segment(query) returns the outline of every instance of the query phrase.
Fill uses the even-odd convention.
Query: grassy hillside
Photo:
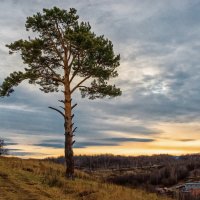
[[[138,190],[129,189],[124,187],[102,183],[90,176],[81,172],[76,172],[77,179],[74,181],[69,181],[64,178],[64,167],[61,165],[53,163],[47,161],[29,160],[24,160],[17,158],[10,158],[0,157],[0,200],[47,200],[51,199],[58,200],[103,200],[101,199],[108,200],[116,199],[125,200],[169,200],[166,198],[158,197],[154,194],[148,194],[142,191]]]

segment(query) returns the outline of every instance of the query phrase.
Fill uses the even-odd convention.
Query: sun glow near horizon
[[[181,124],[176,124],[172,125],[168,123],[164,124],[158,126],[158,129],[162,127],[163,133],[160,135],[149,136],[155,140],[151,142],[122,142],[115,146],[100,146],[87,146],[83,148],[74,148],[74,155],[86,155],[107,154],[119,155],[130,156],[146,155],[163,154],[167,154],[178,155],[198,153],[200,152],[200,140],[198,140],[198,130],[199,125],[197,124],[190,125],[190,127],[181,126]],[[55,157],[59,156],[64,155],[64,149],[62,148],[47,147],[43,146],[31,145],[23,145],[20,144],[16,145],[8,146],[8,148],[16,149],[16,153],[13,149],[14,155],[24,158],[36,158]],[[20,156],[20,151],[22,153]],[[195,129],[197,132],[194,132]],[[64,143],[64,137],[63,140]]]

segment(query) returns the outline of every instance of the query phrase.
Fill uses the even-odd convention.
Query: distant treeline
[[[141,156],[116,156],[107,154],[103,155],[85,156],[87,155],[79,156],[75,156],[75,166],[80,169],[91,170],[91,171],[100,170],[108,170],[106,169],[114,170],[130,168],[136,168],[136,170],[130,171],[127,174],[126,170],[119,173],[114,173],[107,177],[107,181],[118,184],[123,185],[136,186],[140,186],[144,187],[148,189],[153,189],[158,186],[160,187],[165,186],[169,187],[178,183],[185,180],[200,181],[200,154],[179,156],[165,155]],[[57,158],[47,158],[53,161],[59,163],[63,163],[65,158],[59,157]]]
[[[164,155],[144,156],[117,156],[110,154],[104,154],[100,155],[82,155],[76,156],[74,157],[75,161],[75,164],[76,168],[82,168],[91,170],[108,169],[115,169],[128,168],[139,167],[157,165],[161,165],[166,163],[167,162],[171,163],[169,162],[175,161],[176,157],[169,155]],[[51,160],[57,163],[64,163],[64,158],[65,157],[62,156],[55,158],[48,158],[46,159]]]

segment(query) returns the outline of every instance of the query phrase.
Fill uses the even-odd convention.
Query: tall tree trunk
[[[65,151],[66,169],[66,176],[69,178],[73,179],[74,177],[74,164],[73,151],[72,147],[73,143],[72,122],[72,114],[71,101],[71,97],[70,95],[66,95],[65,98],[66,103],[65,104]]]
[[[64,124],[65,130],[65,152],[66,170],[66,177],[70,179],[74,179],[74,165],[73,148],[72,150],[73,142],[73,134],[72,113],[72,107],[71,102],[72,104],[71,93],[70,88],[69,77],[65,71],[66,76],[65,79],[65,93],[64,91],[65,99],[65,126]]]

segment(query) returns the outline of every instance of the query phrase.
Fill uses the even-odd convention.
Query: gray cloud
[[[92,146],[120,146],[120,144],[118,143],[107,143],[93,142],[78,142],[80,143],[76,143],[74,146],[74,148],[84,148]]]
[[[107,143],[91,142],[78,142],[74,144],[74,148],[84,148],[92,146],[117,146],[120,144],[116,143]],[[35,144],[35,146],[49,147],[56,148],[64,148],[64,143],[38,143],[40,144]]]
[[[121,143],[126,142],[139,142],[143,143],[156,141],[154,139],[142,138],[124,138],[120,137],[118,138],[108,138],[98,139],[95,141],[91,141],[91,140],[86,142],[84,141],[77,141],[74,146],[74,148],[84,148],[92,146],[120,146]],[[33,145],[37,146],[48,147],[58,148],[62,148],[64,147],[64,143],[63,140],[59,139],[52,139],[50,140],[44,140],[40,143],[36,144]]]
[[[40,144],[35,144],[35,146],[47,147],[60,148],[64,148],[64,143],[38,143]]]
[[[105,138],[104,141],[117,142],[151,142],[156,141],[154,139],[140,138]]]
[[[195,139],[180,139],[175,141],[185,142],[189,142],[196,141]]]
[[[47,1],[33,0],[28,1],[24,0],[14,1],[0,1],[1,11],[0,16],[0,83],[13,70],[22,69],[23,65],[18,55],[9,56],[4,45],[18,39],[27,37],[24,26],[26,17],[40,11],[45,7],[58,6],[65,9],[72,7],[77,7],[81,20],[90,21],[93,29],[97,34],[103,34],[113,41],[115,51],[122,56],[121,65],[119,69],[120,75],[116,81],[123,91],[123,95],[115,99],[90,101],[86,99],[82,99],[76,94],[72,101],[79,103],[75,111],[75,123],[78,127],[76,135],[80,147],[101,145],[101,143],[81,143],[83,139],[87,140],[96,138],[100,139],[120,137],[123,141],[112,141],[107,140],[110,145],[125,141],[117,134],[128,135],[133,139],[139,135],[155,137],[164,132],[155,128],[157,124],[164,122],[181,122],[188,123],[192,121],[199,122],[200,80],[199,66],[200,40],[200,0],[184,0],[166,1],[155,0],[153,4],[149,1],[125,0],[126,1],[113,0],[96,2],[83,0],[67,1],[51,0]],[[54,94],[45,95],[38,91],[36,87],[23,83],[11,97],[0,99],[0,136],[10,138],[10,133],[16,133],[26,135],[50,135],[56,138],[63,137],[63,122],[61,117],[52,111],[48,110],[48,106],[58,105],[57,100],[61,98],[61,94]],[[46,141],[40,141],[44,145],[54,145]],[[60,142],[55,141],[55,145],[59,148]]]
[[[8,146],[13,145],[18,145],[18,143],[10,142],[6,142],[5,145],[7,146],[10,145]]]

